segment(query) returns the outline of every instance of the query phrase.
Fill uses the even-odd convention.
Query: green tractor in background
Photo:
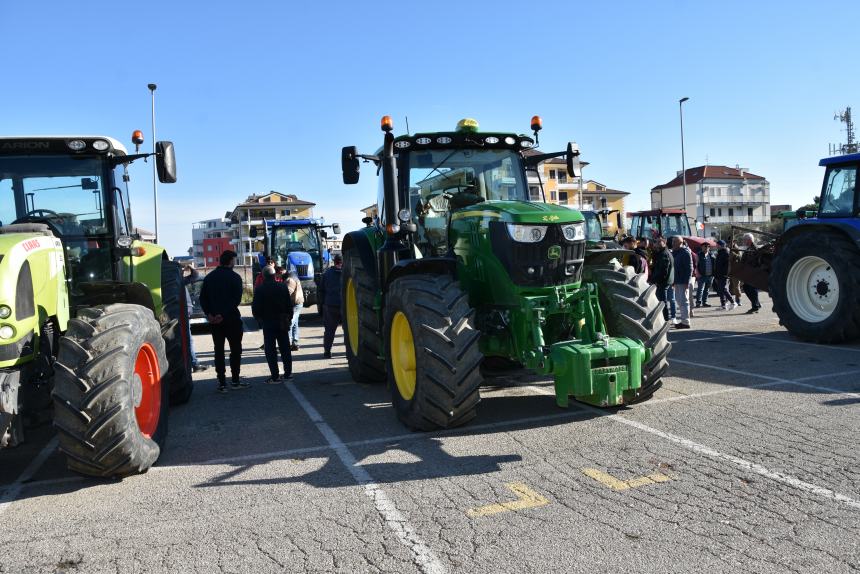
[[[188,402],[192,389],[186,301],[180,266],[168,260],[164,248],[140,241],[131,220],[127,166],[154,154],[128,154],[122,144],[109,137],[0,137],[0,445],[12,447],[23,441],[26,426],[51,418],[70,469],[91,476],[120,477],[145,471],[156,462],[167,435],[167,405]],[[159,180],[165,184],[177,181],[172,142],[156,142],[155,158]],[[133,142],[139,146],[143,141],[141,132],[135,132]]]
[[[354,184],[359,180],[360,161],[373,161],[380,171],[379,221],[344,236],[343,315],[346,351],[352,377],[359,382],[387,382],[398,417],[410,428],[424,430],[457,426],[475,417],[482,377],[481,363],[490,357],[519,364],[537,373],[554,377],[557,405],[567,406],[570,398],[605,408],[633,403],[652,396],[668,366],[667,325],[654,288],[625,264],[631,252],[618,249],[587,250],[585,222],[582,213],[560,206],[530,201],[526,175],[546,159],[564,156],[571,177],[580,176],[579,149],[572,141],[563,153],[534,153],[535,141],[542,122],[536,115],[532,122],[535,138],[511,133],[479,133],[475,120],[461,120],[456,131],[394,136],[390,117],[383,117],[384,144],[376,155],[360,155],[354,147],[342,148],[343,183]]]

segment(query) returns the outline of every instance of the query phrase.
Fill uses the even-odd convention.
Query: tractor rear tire
[[[345,254],[342,275],[342,318],[345,348],[350,372],[354,381],[362,383],[380,383],[386,380],[384,361],[380,358],[382,345],[374,303],[375,296],[378,289],[376,278],[365,269],[358,253],[353,249]]]
[[[769,290],[773,303],[773,309],[790,334],[804,341],[829,344],[846,342],[860,338],[860,254],[856,245],[843,236],[822,230],[818,232],[798,235],[788,241],[774,261],[769,281]]]
[[[474,328],[474,310],[469,306],[467,295],[452,277],[445,275],[416,274],[396,279],[388,289],[385,311],[385,333],[388,381],[393,403],[399,419],[410,429],[423,431],[460,426],[476,417],[476,408],[480,400],[479,387],[482,382],[480,367],[483,357],[478,347],[480,332]]]
[[[130,304],[112,304],[79,310],[78,317],[70,321],[65,335],[60,340],[60,349],[54,368],[54,424],[58,431],[60,450],[66,455],[69,469],[85,475],[118,478],[145,472],[156,462],[167,437],[169,389],[162,375],[167,372],[168,364],[159,324],[150,310],[142,306]]]
[[[588,280],[597,283],[599,299],[608,334],[617,337],[625,337],[641,342],[651,353],[650,359],[643,365],[641,386],[636,391],[630,403],[642,402],[651,397],[662,385],[662,378],[668,368],[668,355],[672,346],[668,339],[668,331],[671,324],[663,318],[663,308],[665,304],[657,299],[656,286],[648,284],[644,273],[636,274],[632,267],[614,261],[608,265],[597,266],[586,270]]]
[[[164,260],[161,267],[162,313],[160,319],[162,336],[164,340],[169,367],[164,379],[169,386],[170,405],[184,404],[189,401],[193,391],[192,369],[188,323],[189,312],[181,268],[178,263]]]

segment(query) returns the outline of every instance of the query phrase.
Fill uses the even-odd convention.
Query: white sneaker
[[[726,305],[721,305],[719,309],[723,311],[726,311],[728,309]]]
[[[732,302],[733,303],[729,303],[728,310],[732,310],[737,306],[736,304]]]

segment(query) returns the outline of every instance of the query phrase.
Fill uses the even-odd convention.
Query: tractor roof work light
[[[472,118],[464,118],[459,121],[456,126],[456,132],[474,133],[479,130],[479,125],[478,121]]]
[[[386,115],[381,118],[381,127],[382,131],[387,132],[391,132],[393,129],[393,122],[391,116]]]

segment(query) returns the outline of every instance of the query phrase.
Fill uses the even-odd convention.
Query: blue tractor
[[[340,224],[326,225],[322,220],[312,219],[293,219],[291,220],[269,220],[265,221],[266,229],[265,253],[274,259],[276,265],[283,267],[290,273],[295,272],[301,282],[305,298],[304,307],[308,307],[317,304],[317,292],[322,273],[329,264],[330,256],[322,241],[328,237],[327,229],[331,229],[334,234],[340,234]]]
[[[860,339],[860,194],[857,187],[857,178],[860,167],[860,153],[822,159],[818,165],[826,167],[818,212],[809,213],[798,212],[797,222],[786,229],[776,242],[768,284],[775,311],[781,322],[792,335],[804,340],[821,343],[837,343]]]

